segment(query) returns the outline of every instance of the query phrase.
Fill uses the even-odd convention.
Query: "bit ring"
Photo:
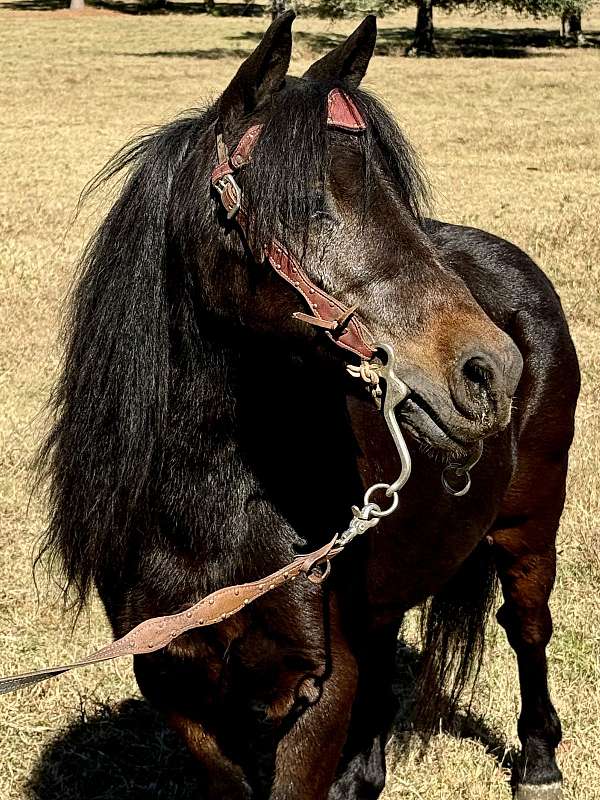
[[[456,497],[461,497],[467,494],[471,487],[471,476],[469,471],[460,465],[450,464],[442,471],[441,481],[442,479],[442,484],[447,493]],[[465,485],[460,489],[455,489],[450,483],[447,478],[447,473],[453,470],[457,477],[465,476],[466,480]]]
[[[393,513],[397,509],[399,502],[399,496],[397,491],[392,492],[392,502],[390,506],[384,510],[372,508],[370,514],[376,518],[383,518]],[[370,499],[373,492],[379,490],[388,490],[391,484],[385,483],[375,483],[366,492],[364,496],[364,505],[366,506],[372,503]]]

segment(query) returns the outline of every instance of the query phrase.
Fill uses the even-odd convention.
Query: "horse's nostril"
[[[465,380],[477,390],[482,391],[489,391],[493,389],[495,382],[495,372],[489,360],[479,354],[468,359],[463,365],[463,375]]]
[[[461,413],[471,419],[481,421],[486,420],[491,422],[496,415],[498,394],[503,394],[503,373],[502,364],[491,354],[478,350],[465,353],[458,363],[452,379],[452,395],[456,406]]]
[[[510,419],[511,409],[511,399],[515,393],[523,366],[523,360],[518,348],[507,338],[507,347],[490,350],[479,347],[466,350],[457,361],[450,379],[451,394],[457,410],[476,424],[483,436],[496,429],[504,427]]]

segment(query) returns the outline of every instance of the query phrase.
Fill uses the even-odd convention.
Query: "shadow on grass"
[[[559,34],[553,30],[527,29],[486,29],[446,28],[437,30],[437,40],[438,54],[443,57],[469,57],[522,58],[544,55],[548,49],[562,47]],[[158,57],[212,59],[231,57],[240,58],[246,57],[262,36],[261,32],[247,31],[226,38],[236,45],[194,50],[166,50],[127,54],[136,57]],[[413,31],[409,28],[384,28],[379,31],[376,54],[380,56],[402,56],[412,41]],[[295,41],[316,55],[331,49],[342,42],[345,36],[333,33],[314,33],[299,31],[295,34]],[[600,47],[600,30],[586,34],[589,47]]]
[[[100,706],[92,717],[84,716],[50,743],[43,752],[27,786],[27,797],[31,800],[98,800],[102,799],[137,800],[142,797],[155,800],[203,800],[202,781],[196,764],[176,735],[167,728],[160,716],[143,701],[130,699],[113,708]],[[419,655],[416,651],[400,642],[398,646],[395,688],[399,703],[399,711],[393,727],[393,734],[400,753],[408,751],[412,736],[410,712],[415,676],[418,670]],[[457,737],[475,739],[483,743],[486,751],[504,767],[511,768],[513,757],[504,740],[478,717],[465,713],[458,716],[450,732]]]
[[[416,679],[419,673],[420,653],[400,640],[397,645],[395,678],[393,688],[399,707],[391,730],[397,749],[401,755],[408,753],[414,734],[418,732],[413,723],[413,708]],[[502,736],[487,725],[482,717],[469,710],[458,712],[450,725],[443,728],[445,732],[459,739],[471,739],[477,741],[483,745],[487,754],[494,758],[501,767],[509,771],[513,769],[518,758],[518,752],[510,747]]]
[[[500,29],[486,28],[453,27],[436,29],[436,43],[438,54],[443,57],[470,57],[521,58],[539,55],[543,55],[543,51],[552,48],[563,48],[558,30],[530,28]],[[394,56],[403,55],[413,40],[414,30],[407,27],[379,28],[375,54],[382,56]],[[329,33],[315,33],[299,31],[295,33],[295,40],[314,52],[319,53],[329,50],[341,43],[345,38],[343,34]],[[257,43],[263,34],[253,31],[246,32],[229,38],[233,41],[237,40]],[[589,47],[600,47],[600,31],[585,32]]]
[[[132,0],[86,0],[86,7],[91,8],[97,8],[130,15],[149,15],[180,14],[189,15],[201,13],[209,13],[213,16],[220,17],[259,17],[265,15],[265,7],[254,2],[218,3],[211,7],[205,2],[166,0],[163,6],[150,2],[146,4]],[[6,0],[0,3],[0,9],[19,11],[52,11],[68,9],[68,0]]]
[[[530,28],[504,29],[455,27],[451,28],[438,28],[435,35],[438,54],[443,57],[471,57],[520,58],[542,55],[544,50],[562,46],[558,30]],[[376,54],[382,56],[402,56],[413,40],[414,32],[410,27],[380,28],[377,41]],[[318,52],[328,50],[340,43],[345,37],[334,34],[319,34],[300,32],[296,34],[297,40],[306,43],[311,50]],[[586,34],[590,46],[600,46],[600,31]]]
[[[31,800],[113,800],[138,800],[143,797],[153,800],[201,800],[202,796],[197,768],[191,756],[173,732],[166,727],[159,716],[144,701],[130,699],[113,708],[100,706],[92,717],[83,717],[48,745],[42,754],[26,787],[26,796]]]
[[[232,48],[214,47],[216,48],[172,51],[162,50],[143,53],[126,52],[118,54],[129,56],[143,58],[163,57],[166,58],[192,58],[208,60],[218,60],[224,58],[237,58],[242,59],[248,56],[252,48],[244,49],[237,47]]]
[[[67,8],[68,6],[64,0],[18,0],[18,2],[0,2],[0,9],[16,11],[53,11]]]

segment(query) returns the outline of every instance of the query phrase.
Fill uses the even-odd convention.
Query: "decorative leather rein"
[[[257,581],[223,588],[200,600],[189,608],[178,613],[149,619],[141,623],[124,636],[112,642],[89,655],[73,663],[46,668],[23,674],[0,679],[0,694],[6,694],[51,678],[73,669],[125,656],[140,655],[154,652],[167,646],[180,635],[192,629],[209,626],[223,621],[240,611],[256,599],[279,586],[295,579],[302,573],[315,583],[325,578],[325,573],[318,573],[319,564],[329,564],[329,560],[342,551],[342,547],[336,546],[337,536],[323,547],[309,554],[300,556],[281,569]]]

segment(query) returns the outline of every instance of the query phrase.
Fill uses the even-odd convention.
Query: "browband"
[[[278,274],[301,295],[310,308],[310,314],[298,312],[294,313],[295,318],[324,329],[332,340],[341,347],[356,354],[362,359],[370,359],[376,351],[372,344],[374,338],[369,329],[354,316],[355,308],[349,308],[312,282],[303,269],[299,260],[279,241],[275,239],[264,247],[264,257]],[[221,134],[217,136],[218,164],[211,174],[211,181],[220,198],[229,220],[235,217],[244,236],[248,233],[249,214],[243,203],[241,190],[234,176],[237,171],[249,163],[254,149],[263,129],[261,124],[252,125],[244,134],[230,157]],[[328,95],[327,122],[329,127],[356,133],[366,129],[366,123],[352,99],[339,89],[332,89]]]

